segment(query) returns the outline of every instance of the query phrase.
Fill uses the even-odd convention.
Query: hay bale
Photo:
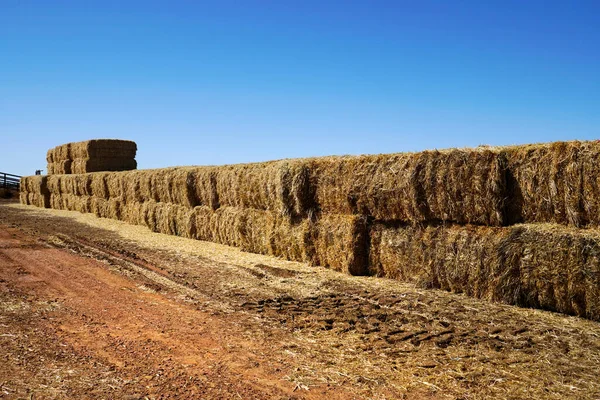
[[[244,227],[245,217],[244,210],[237,209],[232,207],[222,207],[217,210],[213,210],[209,207],[205,206],[196,206],[194,210],[195,229],[196,233],[195,238],[199,240],[210,241],[236,247],[241,247],[244,243]]]
[[[312,160],[310,168],[312,185],[316,188],[316,201],[322,213],[369,215],[379,220],[390,221],[394,220],[414,223],[433,221],[450,221],[491,225],[502,225],[504,218],[503,208],[505,183],[503,161],[496,152],[488,149],[463,150],[453,150],[366,156],[325,157]]]
[[[53,174],[71,174],[72,172],[72,161],[70,160],[62,160],[54,163],[52,169]]]
[[[92,174],[76,174],[73,179],[75,180],[74,186],[75,190],[75,194],[79,196],[88,196],[88,197],[93,195],[92,188]]]
[[[448,225],[423,227],[406,225],[397,227],[377,224],[371,228],[371,243],[369,269],[369,274],[382,277],[386,277],[414,283],[421,287],[435,288],[467,294],[471,296],[492,299],[498,276],[502,272],[500,250],[510,236],[510,229],[469,225],[465,226]]]
[[[143,210],[143,206],[142,203],[134,202],[126,202],[123,207],[121,215],[121,220],[130,224],[139,225],[145,225]]]
[[[26,194],[27,197],[26,204],[31,205],[33,205],[42,208],[49,208],[50,206],[50,197],[51,196],[42,194],[30,192]]]
[[[220,205],[241,208],[251,208],[276,212],[281,215],[295,217],[305,216],[314,206],[313,196],[311,191],[308,166],[304,160],[285,160],[261,163],[245,164],[223,166],[215,169],[215,177],[217,194]]]
[[[135,158],[137,149],[136,143],[132,141],[112,139],[95,139],[91,140],[74,143],[71,143],[71,155],[73,159],[113,158],[127,158],[131,159]]]
[[[184,206],[166,203],[154,203],[151,209],[154,215],[149,221],[154,221],[155,225],[150,227],[155,231],[166,234],[179,236],[189,238],[193,238],[194,234],[193,226],[195,223],[195,215],[193,210]]]
[[[147,198],[152,199],[157,202],[169,203],[173,202],[171,196],[173,188],[172,176],[176,175],[177,168],[166,168],[164,169],[160,169],[154,170],[150,177],[150,182],[149,193],[146,194]]]
[[[50,193],[48,187],[48,176],[35,175],[21,178],[19,187],[20,193],[26,194],[27,198],[23,197],[24,204],[33,205],[44,208],[49,208],[50,204]]]
[[[191,208],[201,204],[196,196],[195,180],[194,169],[188,168],[177,168],[175,169],[170,169],[166,174],[164,183],[168,194],[165,198],[172,203]]]
[[[151,190],[151,178],[155,170],[145,170],[141,171],[134,171],[126,172],[124,178],[125,202],[139,203],[143,203],[150,200],[154,200]]]
[[[591,224],[597,226],[600,222],[600,207],[596,202],[600,194],[597,165],[600,151],[600,143],[572,141],[509,147],[502,149],[501,154],[506,160],[508,189],[507,214],[509,224],[541,222],[549,222],[581,227]]]
[[[73,175],[64,175],[60,180],[60,193],[63,194],[75,194],[76,192],[76,187],[75,176]]]
[[[107,182],[107,178],[109,174],[108,172],[99,172],[90,174],[90,188],[93,196],[102,199],[106,200],[110,199],[110,193],[109,188]]]
[[[25,192],[44,195],[49,194],[48,185],[48,177],[40,175],[36,175],[32,176],[22,177],[20,183],[20,190]]]
[[[53,162],[52,160],[52,162],[57,163],[64,161],[70,160],[72,159],[71,152],[71,145],[72,144],[68,143],[67,144],[61,145],[51,149]]]
[[[105,181],[106,187],[108,194],[109,198],[124,201],[125,197],[126,187],[126,183],[127,175],[122,172],[110,172],[102,175]]]
[[[313,224],[311,220],[307,218],[293,221],[287,218],[276,215],[273,228],[269,240],[270,244],[269,255],[293,261],[308,262],[314,261],[315,255],[313,241]]]
[[[77,158],[72,161],[72,169],[73,173],[77,174],[107,171],[122,171],[135,170],[137,167],[137,162],[133,159],[126,158],[128,159],[104,157],[106,158]]]
[[[190,205],[195,203],[195,206],[207,206],[214,210],[218,209],[220,205],[217,189],[217,173],[218,167],[198,167],[189,169],[190,174],[188,184],[188,190],[192,193],[186,195],[191,198]],[[186,181],[188,178],[186,175]]]
[[[600,320],[600,231],[583,230],[551,224],[525,224],[502,228],[478,226],[388,226],[377,223],[371,230],[371,240],[369,272],[374,275],[387,277],[415,283],[422,287],[437,288],[509,304],[543,309]]]
[[[49,165],[55,162],[54,155],[54,148],[47,150],[46,160]]]
[[[63,176],[61,175],[49,175],[47,179],[47,186],[49,193],[53,194],[54,195],[60,195],[61,193],[61,180]]]
[[[47,175],[51,175],[55,174],[54,163],[48,163],[47,166]]]
[[[366,275],[368,267],[368,234],[366,218],[362,216],[348,215],[333,215],[321,215],[313,226],[312,241],[314,253],[311,263],[354,275]]]

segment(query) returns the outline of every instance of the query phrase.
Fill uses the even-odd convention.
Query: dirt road
[[[349,277],[324,269],[243,252],[225,246],[151,233],[147,229],[78,213],[34,208],[5,202],[0,207],[0,398],[127,398],[272,399],[495,398],[586,399],[600,398],[600,324],[577,318],[489,303],[439,291],[426,291],[385,279]]]

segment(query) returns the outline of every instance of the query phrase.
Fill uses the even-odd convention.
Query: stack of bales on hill
[[[100,171],[119,171],[132,170],[138,168],[135,159],[137,148],[135,142],[122,140],[108,139],[97,139],[74,143],[69,143],[50,149],[47,153],[47,171],[49,175],[56,174],[79,174]]]
[[[600,320],[600,201],[599,142],[568,142],[498,148],[459,149],[383,155],[330,157],[223,166],[187,167],[31,177],[23,178],[21,198],[25,204],[84,212],[146,226],[152,231],[235,246],[245,250],[323,266],[355,275],[371,275],[409,281],[423,287],[438,288],[505,303],[553,310]],[[71,146],[70,150],[61,149],[53,154],[83,154]]]

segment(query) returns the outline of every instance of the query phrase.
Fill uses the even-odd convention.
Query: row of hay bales
[[[78,174],[101,171],[120,171],[133,170],[137,168],[137,163],[135,160],[137,149],[136,143],[131,141],[112,139],[96,139],[80,142],[63,144],[47,151],[47,171],[49,175],[56,174]]]
[[[132,224],[143,225],[155,232],[214,242],[237,247],[246,251],[280,257],[290,260],[308,262],[314,265],[320,265],[351,274],[364,274],[367,253],[361,250],[366,249],[367,237],[367,226],[365,217],[349,215],[324,215],[319,219],[311,218],[294,219],[273,211],[225,206],[214,209],[210,206],[200,205],[194,207],[158,201],[151,197],[140,202],[138,196],[125,196],[127,185],[121,186],[123,179],[117,179],[117,173],[95,173],[82,175],[56,175],[45,177],[25,177],[22,181],[21,203],[56,209],[92,213],[99,217],[115,219]],[[44,197],[44,203],[30,200]]]
[[[595,229],[600,222],[600,174],[595,168],[600,150],[599,142],[562,142],[548,144],[495,148],[459,149],[383,155],[331,157],[212,167],[186,167],[165,169],[22,178],[22,201],[27,204],[85,212],[147,226],[154,231],[236,246],[248,251],[313,263],[357,275],[375,275],[411,281],[425,287],[439,288],[512,304],[542,308],[600,320],[599,294],[600,282],[596,258],[600,251],[600,238]]]

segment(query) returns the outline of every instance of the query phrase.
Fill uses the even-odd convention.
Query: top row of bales
[[[132,170],[137,168],[137,164],[135,160],[137,149],[136,143],[131,141],[111,139],[97,139],[80,142],[64,144],[51,149],[47,153],[46,159],[48,163],[47,170],[49,175],[56,174],[77,174],[101,171],[119,171]]]
[[[321,212],[349,213],[366,215],[381,221],[396,221],[415,224],[451,222],[461,224],[504,226],[519,223],[553,223],[581,227],[600,225],[600,141],[573,141],[503,147],[484,147],[386,155],[322,158],[313,160],[310,168],[312,185],[315,189],[315,202]]]
[[[414,224],[451,223],[501,226],[524,222],[551,222],[580,227],[600,224],[600,166],[600,142],[557,142],[557,143],[496,148],[457,149],[381,155],[329,157],[210,167],[186,167],[101,174],[95,178],[94,193],[80,193],[130,202],[154,201],[177,204],[189,207],[207,206],[215,210],[223,206],[268,210],[295,219],[320,213],[365,216],[378,221],[393,221]]]

